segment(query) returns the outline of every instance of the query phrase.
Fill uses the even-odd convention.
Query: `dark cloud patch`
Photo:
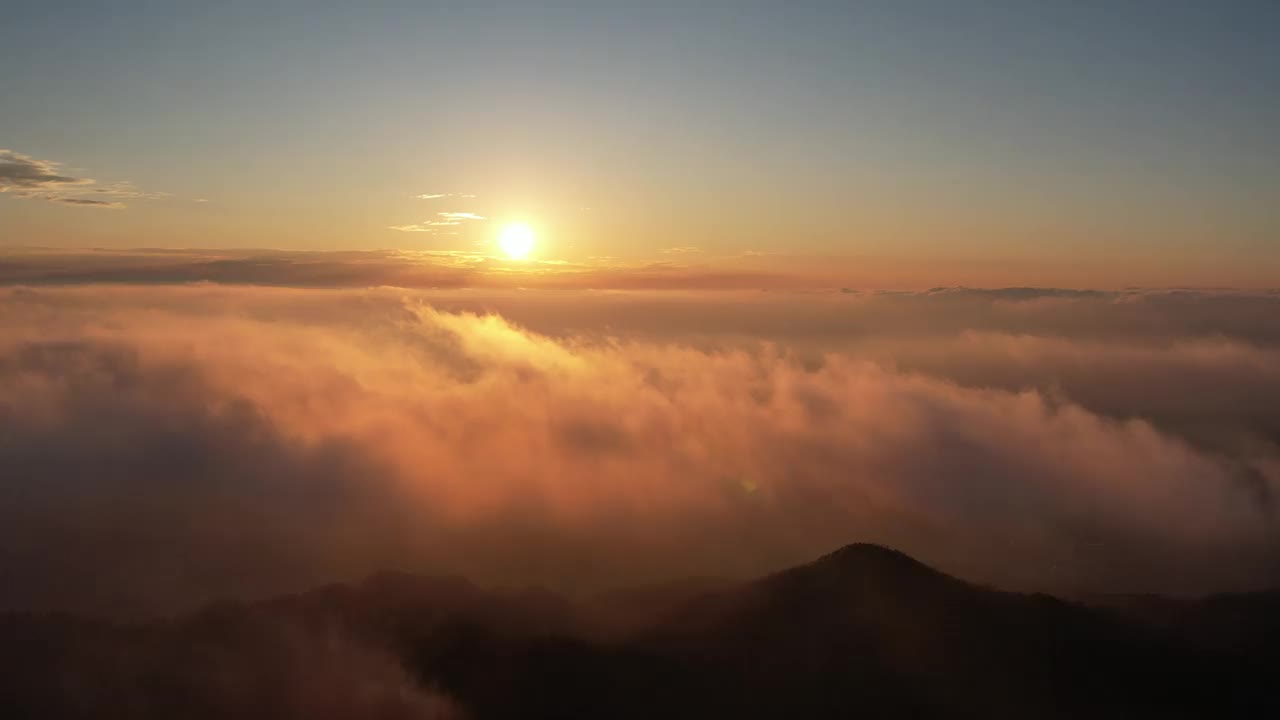
[[[155,199],[166,194],[143,192],[126,182],[98,186],[95,180],[63,174],[60,163],[38,159],[7,149],[0,149],[0,193],[7,193],[19,198],[34,199],[75,206],[116,209],[125,207],[124,203],[117,200],[104,200],[81,196],[86,194],[121,198],[138,198]]]
[[[0,149],[0,191],[39,189],[48,187],[89,183],[93,181],[61,174],[56,163],[39,160],[5,149]]]
[[[51,201],[64,204],[98,207],[117,208],[122,208],[126,206],[123,203],[111,201],[103,201],[84,198],[57,197],[51,199]]]
[[[535,288],[557,290],[610,289],[633,290],[729,290],[803,287],[808,281],[798,276],[744,269],[719,269],[671,264],[651,264],[632,267],[586,265],[547,261],[510,262],[469,251],[406,252],[390,251],[314,252],[310,251],[240,250],[171,251],[159,250],[108,251],[60,251],[25,249],[0,253],[0,285],[68,285],[101,283],[124,284],[174,284],[206,281],[228,284],[294,287],[360,288],[384,285],[417,289],[438,288]]]
[[[977,331],[1116,339],[1176,339],[1191,336],[1221,336],[1268,344],[1280,343],[1280,291],[1156,289],[1086,290],[1051,288],[935,288],[920,292],[862,290],[837,284],[825,288],[809,275],[759,268],[653,263],[632,266],[538,262],[512,263],[470,251],[353,251],[331,252],[264,250],[59,250],[12,248],[0,253],[0,285],[167,284],[210,282],[223,284],[335,289],[389,286],[416,290],[465,289],[495,293],[518,288],[545,291],[552,299],[493,300],[518,315],[525,304],[540,308],[558,304],[553,293],[593,292],[592,303],[555,308],[555,317],[572,316],[589,325],[628,323],[636,330],[663,329],[672,322],[666,310],[685,299],[680,293],[706,291],[676,322],[677,329],[724,335],[732,332],[795,339],[803,336],[847,338],[863,333],[879,336]],[[477,307],[483,302],[444,296],[445,305]],[[554,322],[541,322],[542,314],[524,313],[550,333],[561,330]],[[631,294],[610,298],[610,291]]]
[[[11,255],[0,261],[0,283],[32,285],[123,284],[173,284],[203,282],[242,285],[261,285],[295,287],[366,287],[384,285],[419,287],[460,287],[468,285],[469,270],[441,263],[409,263],[383,253],[328,253],[265,251],[251,254],[211,252],[188,253],[163,251],[137,255],[108,253],[62,255],[31,252]]]

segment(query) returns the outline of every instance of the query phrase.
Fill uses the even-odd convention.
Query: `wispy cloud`
[[[664,249],[660,252],[664,254],[699,254],[703,253],[702,248],[694,246],[678,246]]]
[[[456,227],[462,225],[464,221],[484,221],[485,217],[474,213],[466,212],[438,212],[437,216],[444,219],[438,220],[424,221],[419,223],[389,226],[389,229],[406,232],[424,232],[453,235],[457,232],[443,232],[439,228]]]
[[[151,200],[157,200],[171,197],[170,192],[144,191],[139,189],[130,182],[122,181],[93,188],[90,192],[96,195],[103,195],[112,197]]]
[[[458,193],[441,193],[429,194],[420,194],[413,197],[418,199],[429,200],[453,197],[464,198],[468,199],[478,197],[474,194]]]
[[[418,224],[411,224],[392,226],[388,226],[388,229],[404,232],[422,232],[435,233],[439,232],[439,227],[440,223],[420,223]]]
[[[429,221],[427,222],[395,226],[389,226],[389,229],[407,232],[439,232],[441,227],[450,227],[462,225],[460,221]]]
[[[117,182],[99,186],[95,180],[66,174],[61,168],[62,164],[54,161],[42,160],[7,149],[0,149],[0,193],[7,193],[16,197],[76,206],[118,209],[126,207],[125,203],[115,200],[104,200],[93,197],[121,198],[153,200],[168,197],[168,193],[142,191],[129,182]]]

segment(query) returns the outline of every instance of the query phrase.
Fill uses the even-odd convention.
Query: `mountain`
[[[356,585],[337,585],[254,604],[218,606],[188,617],[129,626],[60,616],[0,616],[0,698],[7,718],[152,717],[393,718],[912,717],[1106,718],[1265,717],[1280,709],[1269,685],[1280,634],[1280,593],[1218,596],[1196,601],[1146,600],[1083,604],[989,589],[943,574],[897,551],[872,545],[851,545],[810,563],[746,583],[698,580],[621,590],[578,603],[539,589],[488,591],[461,579],[383,573]]]
[[[851,545],[813,563],[766,577],[737,592],[701,598],[652,632],[652,640],[721,673],[724,687],[752,687],[740,706],[721,710],[739,715],[766,717],[786,713],[809,717],[843,717],[870,712],[874,717],[954,717],[957,713],[987,717],[1174,717],[1221,713],[1246,690],[1229,669],[1239,664],[1215,666],[1210,655],[1147,626],[1047,596],[1006,593],[972,585],[936,571],[899,552],[871,545]],[[1197,689],[1206,683],[1222,695],[1205,696]],[[724,700],[734,695],[714,692],[706,695]]]

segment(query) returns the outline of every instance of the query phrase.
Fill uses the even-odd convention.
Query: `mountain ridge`
[[[0,615],[0,628],[12,641],[0,650],[0,697],[14,698],[14,717],[92,717],[104,701],[140,709],[132,717],[450,717],[496,718],[647,717],[849,717],[1078,717],[1243,717],[1278,705],[1265,689],[1280,632],[1273,594],[1208,598],[1173,617],[1140,618],[1141,606],[1122,612],[1041,595],[1004,592],[965,582],[891,548],[856,542],[804,564],[743,583],[670,583],[579,602],[539,589],[484,589],[463,578],[392,572],[254,603],[223,605],[170,621],[124,625],[58,616]]]

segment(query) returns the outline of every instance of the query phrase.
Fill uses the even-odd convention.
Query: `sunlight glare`
[[[532,229],[522,223],[511,223],[502,228],[499,237],[499,245],[509,258],[516,260],[526,259],[533,249],[535,242],[535,235]]]

